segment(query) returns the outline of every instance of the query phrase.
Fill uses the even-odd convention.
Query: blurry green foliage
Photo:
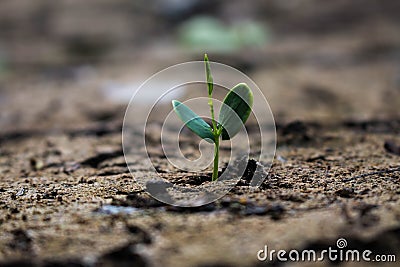
[[[269,35],[267,27],[260,23],[253,21],[239,21],[230,26],[225,26],[222,22],[215,18],[202,16],[204,17],[195,17],[183,23],[179,30],[179,38],[181,43],[190,49],[199,49],[211,52],[233,52],[244,47],[261,47],[267,43]]]

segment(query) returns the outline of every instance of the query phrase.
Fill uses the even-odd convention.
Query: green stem
[[[217,122],[215,120],[214,110],[212,98],[213,86],[213,78],[212,78],[210,66],[207,54],[204,55],[205,68],[209,99],[208,103],[210,107],[211,116],[212,120],[213,131],[214,141],[214,164],[213,168],[212,181],[216,181],[218,178],[219,152],[219,138],[221,134],[222,130],[221,128],[217,126]]]
[[[218,178],[218,174],[219,156],[219,135],[217,136],[215,136],[214,151],[214,164],[212,177],[212,181],[216,181]]]
[[[212,94],[209,94],[209,103],[212,120],[213,129],[214,141],[214,164],[213,168],[212,181],[216,181],[218,178],[219,154],[219,138],[221,134],[221,132],[219,128],[218,130],[217,124],[215,120],[214,109],[213,107]]]
[[[216,126],[214,111],[212,99],[212,95],[209,95],[209,99],[208,104],[209,104],[211,113],[212,121],[213,128],[214,134],[215,136],[217,129],[217,124]]]

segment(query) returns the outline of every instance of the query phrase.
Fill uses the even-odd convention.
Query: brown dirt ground
[[[258,188],[249,188],[244,178],[223,198],[211,204],[195,208],[177,208],[155,201],[136,184],[126,166],[121,147],[121,129],[126,103],[116,103],[104,97],[99,89],[109,80],[142,81],[156,71],[152,66],[164,66],[200,58],[181,53],[179,48],[166,46],[158,55],[153,50],[144,48],[131,59],[120,59],[79,74],[58,70],[42,75],[23,70],[0,78],[0,266],[272,266],[280,266],[278,262],[259,263],[255,254],[266,245],[274,249],[322,249],[335,245],[338,238],[347,238],[349,248],[369,249],[376,253],[397,255],[397,263],[387,264],[397,267],[400,255],[400,75],[398,59],[400,43],[398,23],[389,23],[380,17],[368,24],[360,24],[356,30],[329,35],[289,36],[274,40],[265,51],[243,52],[233,56],[217,55],[212,59],[238,67],[257,82],[268,99],[277,123],[278,142],[275,160],[265,182]],[[336,263],[320,263],[298,262],[287,266],[328,266]],[[347,262],[344,266],[373,266],[364,262]],[[176,180],[188,182],[184,174],[171,172]],[[139,160],[132,165],[134,170],[141,171],[141,164]],[[318,23],[313,22],[302,25],[313,25],[318,32]],[[294,19],[290,27],[300,24]]]
[[[0,137],[1,146],[0,155],[0,198],[1,216],[0,259],[11,266],[24,263],[29,266],[37,265],[65,264],[108,266],[119,266],[135,262],[136,266],[257,266],[256,252],[266,244],[274,248],[318,248],[335,244],[337,238],[345,236],[352,247],[361,248],[367,247],[377,252],[399,253],[400,214],[399,159],[395,148],[399,143],[400,122],[397,118],[389,119],[310,121],[294,121],[287,123],[277,123],[278,143],[276,158],[265,182],[258,189],[250,189],[245,182],[240,183],[227,195],[214,203],[198,208],[177,208],[165,205],[152,199],[134,182],[126,167],[121,148],[121,122],[124,106],[112,105],[91,91],[81,91],[67,83],[54,90],[55,84],[40,81],[32,87],[44,84],[43,88],[34,88],[5,91],[7,102],[2,107],[4,129]],[[99,103],[81,106],[80,99],[90,99]],[[136,167],[140,170],[140,160]]]

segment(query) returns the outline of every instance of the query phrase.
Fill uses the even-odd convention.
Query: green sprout
[[[210,143],[214,143],[214,160],[212,177],[212,181],[216,181],[218,177],[219,156],[220,138],[223,140],[229,140],[235,136],[240,130],[242,126],[247,120],[251,112],[253,101],[253,95],[251,89],[244,83],[239,83],[230,90],[225,97],[219,113],[218,121],[215,120],[214,108],[212,99],[213,87],[213,78],[211,74],[211,69],[207,54],[205,54],[204,59],[209,102],[212,124],[211,126],[188,107],[182,103],[176,100],[172,101],[173,108],[178,116],[190,130],[203,139]],[[238,121],[239,118],[241,122]]]

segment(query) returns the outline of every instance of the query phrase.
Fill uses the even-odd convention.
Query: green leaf
[[[182,103],[176,100],[172,101],[173,108],[176,113],[178,116],[185,124],[189,129],[203,139],[210,143],[214,142],[214,136],[212,132],[212,128],[200,117],[188,107]]]
[[[210,97],[213,91],[213,78],[211,74],[211,71],[209,62],[207,54],[205,54],[204,58],[206,74],[206,77],[208,89],[208,94]]]
[[[222,135],[222,140],[228,140],[234,137],[240,130],[242,126],[242,122],[244,124],[248,118],[250,114],[253,103],[253,95],[251,89],[244,83],[239,83],[230,90],[226,96],[221,107],[219,118],[219,123],[223,126]],[[240,118],[241,122],[237,120]]]

